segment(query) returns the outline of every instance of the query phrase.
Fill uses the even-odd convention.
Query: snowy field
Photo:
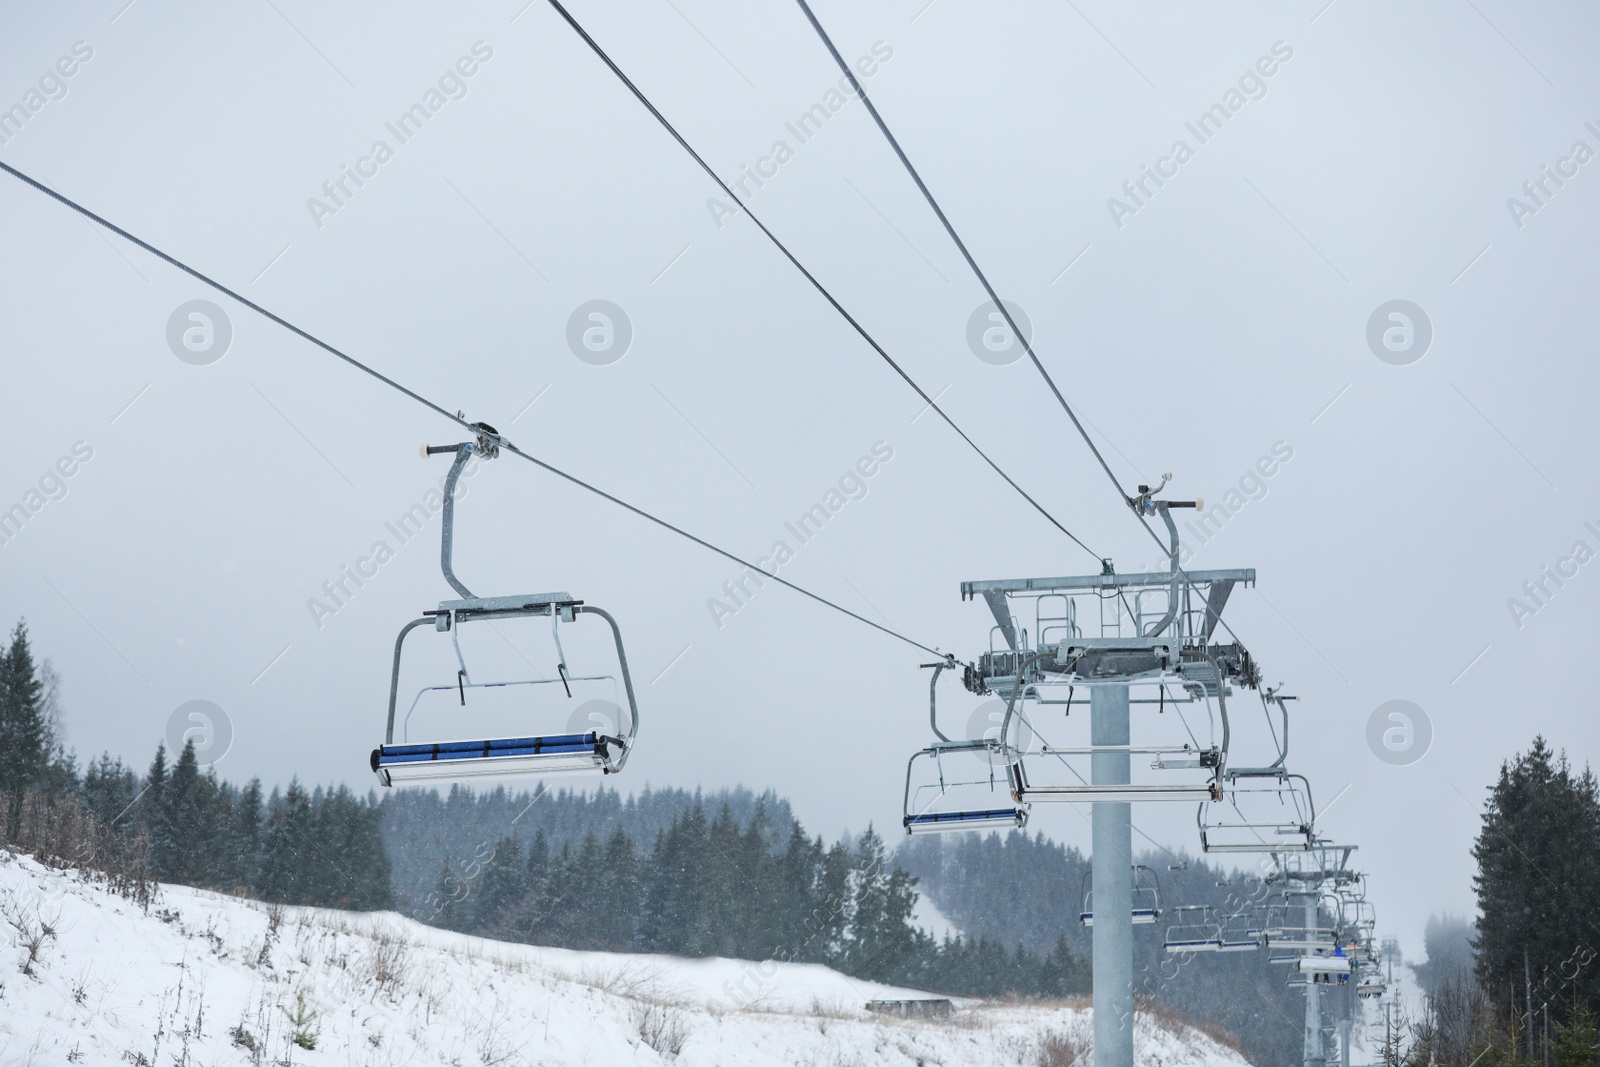
[[[873,1065],[1086,1065],[1091,1016],[1082,1004],[988,1004],[964,1000],[944,1019],[894,1020],[867,1013],[867,1000],[925,997],[929,994],[861,982],[820,966],[578,952],[507,944],[432,929],[396,915],[279,908],[182,887],[164,886],[148,910],[66,873],[0,851],[0,1064],[170,1065],[257,1064],[352,1065],[604,1065],[645,1064],[851,1067]],[[1139,1064],[1151,1067],[1239,1067],[1246,1061],[1203,1034],[1141,1015],[1136,1033]]]

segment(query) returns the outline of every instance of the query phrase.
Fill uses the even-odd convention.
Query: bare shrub
[[[404,979],[410,959],[410,944],[405,938],[383,934],[379,934],[373,937],[366,961],[372,982],[378,987],[391,990],[397,987]]]
[[[262,944],[255,959],[255,965],[270,967],[272,950],[278,939],[284,916],[284,908],[278,904],[268,904],[265,909],[267,925]]]
[[[51,869],[84,871],[113,892],[147,909],[154,898],[156,885],[151,871],[148,842],[142,831],[118,830],[98,821],[75,794],[52,795],[37,789],[25,793],[9,817],[0,813],[0,848],[29,856]]]
[[[665,1005],[644,1001],[634,1004],[632,1015],[636,1032],[641,1041],[663,1056],[678,1056],[686,1042],[689,1032],[682,1013]]]
[[[1243,1046],[1237,1037],[1222,1027],[1213,1023],[1196,1021],[1172,1007],[1148,997],[1138,997],[1135,1003],[1136,1013],[1145,1015],[1156,1028],[1181,1037],[1188,1031],[1198,1031],[1222,1046],[1244,1057]]]
[[[34,965],[39,963],[45,943],[56,936],[55,927],[59,920],[59,914],[47,918],[39,904],[22,901],[13,893],[8,892],[0,898],[0,919],[15,931],[18,945],[25,951],[20,970],[25,976],[34,976]]]
[[[229,1036],[234,1047],[240,1048],[252,1053],[258,1053],[261,1049],[261,1044],[254,1034],[249,1031],[242,1021],[230,1030]]]
[[[492,1010],[480,1017],[481,1025],[469,1027],[468,1038],[473,1041],[479,1062],[485,1067],[497,1067],[520,1059],[524,1044],[514,1043],[512,1039],[516,1031],[516,1027],[499,1008],[497,1003]]]
[[[813,995],[809,1009],[809,1014],[821,1018],[837,1019],[841,1020],[855,1018],[855,1012],[842,1001],[835,999],[824,1001]]]
[[[559,970],[554,972],[557,976],[611,995],[629,998],[653,997],[659,995],[660,969],[637,962],[631,962],[618,966],[606,966],[594,969],[586,968],[576,973],[569,973]]]
[[[1086,1067],[1091,1061],[1091,1046],[1070,1031],[1052,1030],[1045,1033],[1040,1040],[1036,1061],[1039,1067]]]

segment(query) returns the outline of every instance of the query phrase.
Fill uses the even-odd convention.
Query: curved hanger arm
[[[445,480],[443,494],[443,505],[441,539],[441,568],[446,581],[465,599],[473,599],[474,595],[455,575],[452,564],[453,544],[453,527],[456,486],[463,468],[473,452],[473,443],[465,442],[455,446],[429,447],[428,452],[455,450],[456,458]]]
[[[937,724],[936,713],[936,684],[941,672],[948,666],[946,660],[934,664],[930,687],[929,703],[930,713],[930,723],[933,733],[942,741],[950,743],[951,739],[941,732]]]
[[[1230,728],[1225,699],[1226,679],[1219,661],[1202,648],[1199,652],[1213,668],[1217,683],[1217,694],[1219,713],[1222,726],[1222,738],[1221,751],[1214,780],[1219,797],[1225,778],[1227,760],[1230,742]]]
[[[1179,567],[1179,536],[1174,522],[1169,513],[1169,502],[1158,501],[1153,503],[1164,522],[1170,534],[1170,547],[1169,551],[1171,579],[1169,593],[1169,603],[1167,612],[1147,636],[1160,636],[1172,623],[1178,613],[1180,584],[1182,579],[1182,573]]]
[[[1015,683],[1012,688],[1007,704],[1006,712],[1003,720],[1000,740],[1002,747],[1009,747],[1009,730],[1018,695],[1022,688],[1022,683],[1028,669],[1047,654],[1043,652],[1039,652],[1023,660],[1019,666]]]

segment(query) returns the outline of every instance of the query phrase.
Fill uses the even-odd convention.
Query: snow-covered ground
[[[947,937],[961,936],[962,932],[926,895],[919,894],[916,900],[911,922],[937,940],[942,941]]]
[[[355,1065],[683,1065],[966,1065],[1071,1064],[1070,1047],[1086,1049],[1092,1026],[1083,1005],[959,1003],[948,1019],[895,1020],[866,1013],[867,1000],[925,997],[929,994],[861,982],[820,966],[580,952],[507,944],[435,930],[390,913],[367,915],[312,909],[283,909],[182,887],[164,886],[148,910],[70,875],[0,851],[0,1064],[172,1065],[254,1064]],[[1141,1066],[1243,1067],[1241,1057],[1199,1032],[1140,1016],[1136,1033]]]

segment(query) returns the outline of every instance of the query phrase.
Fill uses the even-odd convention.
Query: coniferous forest
[[[916,884],[870,828],[853,841],[828,844],[807,835],[778,798],[739,791],[707,799],[674,791],[648,791],[624,802],[613,791],[478,795],[458,788],[445,797],[424,791],[357,797],[345,786],[307,789],[296,781],[266,794],[260,782],[233,784],[198,766],[192,742],[174,756],[159,745],[143,774],[106,754],[82,769],[60,743],[58,684],[47,664],[36,661],[24,625],[17,624],[0,664],[0,791],[7,799],[3,841],[59,860],[106,867],[133,879],[176,882],[283,903],[363,910],[396,908],[425,922],[494,937],[558,947],[823,962],[853,975],[965,994],[1067,995],[1088,989],[1088,966],[1061,941],[1040,951],[996,939],[935,941],[911,923]]]
[[[420,896],[407,898],[412,915],[450,928],[510,940],[575,948],[824,963],[855,976],[969,995],[1015,994],[1057,996],[1088,991],[1087,958],[1072,952],[1064,938],[1036,948],[999,938],[933,940],[912,922],[917,883],[870,827],[853,840],[828,844],[807,834],[778,799],[739,791],[708,798],[675,790],[650,790],[625,801],[612,791],[471,792],[457,787],[444,797],[428,792],[401,792],[384,801],[385,829],[398,870],[434,872]]]
[[[781,798],[740,789],[710,795],[652,788],[626,798],[611,790],[394,791],[382,800],[346,788],[231,783],[199,766],[192,742],[174,754],[159,744],[142,772],[107,754],[82,767],[62,743],[60,682],[19,622],[0,652],[0,844],[55,864],[99,871],[111,885],[149,905],[155,882],[175,882],[281,903],[358,910],[395,909],[429,924],[510,941],[577,949],[823,963],[854,976],[953,994],[1059,997],[1089,990],[1088,933],[1077,921],[1087,859],[1075,850],[1026,833],[916,840],[893,850],[873,828],[831,844],[807,833]],[[1600,1056],[1600,784],[1539,738],[1505,764],[1488,793],[1475,849],[1477,920],[1435,919],[1426,930],[1427,959],[1415,968],[1427,997],[1418,1011],[1390,1013],[1382,1058],[1397,1067],[1539,1064],[1594,1067]],[[1136,937],[1135,991],[1232,1035],[1254,1063],[1294,1062],[1299,1048],[1298,997],[1253,953],[1200,958],[1163,956],[1158,930]],[[1248,906],[1259,888],[1250,877],[1172,853],[1141,856],[1160,884],[1164,905],[1209,903],[1226,915]],[[913,919],[924,894],[964,935],[935,939]]]
[[[391,907],[390,868],[380,832],[381,809],[372,798],[357,798],[347,787],[306,789],[296,781],[267,795],[258,781],[236,786],[199,767],[192,742],[173,755],[160,744],[142,775],[110,755],[101,755],[81,770],[59,743],[54,672],[35,664],[24,624],[17,625],[0,665],[0,790],[5,796],[8,838],[65,846],[67,858],[116,864],[143,877],[247,895],[274,902],[366,910]],[[50,842],[50,837],[88,826],[86,842]]]

